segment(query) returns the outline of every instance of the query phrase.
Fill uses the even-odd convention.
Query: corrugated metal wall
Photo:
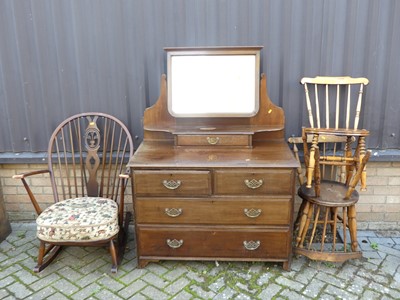
[[[325,0],[287,1],[225,0],[157,0],[125,1],[94,0],[26,1],[1,0],[0,8],[0,152],[45,151],[50,133],[60,121],[73,114],[84,111],[101,111],[115,115],[126,123],[139,144],[142,136],[141,120],[144,109],[155,102],[158,96],[160,76],[166,71],[164,47],[186,46],[263,45],[261,71],[267,74],[267,82],[271,99],[286,110],[287,135],[298,134],[301,126],[306,123],[303,91],[298,79],[304,76],[329,75],[365,76],[371,80],[366,89],[366,99],[362,126],[373,131],[367,145],[372,148],[400,148],[400,1],[392,0]]]

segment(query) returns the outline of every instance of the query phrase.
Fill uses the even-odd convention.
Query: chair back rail
[[[315,128],[322,128],[321,111],[325,105],[325,128],[329,128],[340,129],[338,128],[350,129],[350,123],[352,119],[353,130],[357,130],[359,124],[362,105],[362,100],[364,85],[367,85],[369,82],[367,78],[354,78],[347,76],[338,77],[318,76],[313,78],[305,77],[300,80],[304,87],[306,98],[306,104],[310,127]],[[321,102],[319,95],[325,94],[325,103]],[[331,124],[330,119],[332,113],[334,117],[334,124]],[[352,90],[352,86],[358,86],[358,90]],[[331,97],[335,99],[334,103],[330,102]],[[313,90],[308,86],[314,86]]]
[[[63,199],[85,196],[110,198],[116,200],[119,194],[120,186],[119,175],[125,171],[124,166],[129,158],[133,153],[133,143],[128,130],[119,120],[106,114],[98,113],[87,113],[76,115],[66,120],[57,127],[50,139],[48,151],[48,164],[51,176],[54,198],[56,202]]]

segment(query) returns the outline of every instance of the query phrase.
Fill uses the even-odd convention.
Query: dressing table
[[[152,261],[167,260],[265,261],[282,262],[284,270],[290,270],[292,250],[292,228],[296,161],[284,138],[284,111],[272,103],[267,92],[266,76],[259,73],[261,47],[231,47],[227,48],[167,48],[168,74],[161,77],[160,95],[156,103],[144,112],[144,140],[128,163],[131,170],[134,189],[133,201],[135,221],[138,262],[140,268]],[[235,102],[247,102],[242,106]]]

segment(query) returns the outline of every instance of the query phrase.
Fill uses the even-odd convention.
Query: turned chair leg
[[[366,150],[365,137],[360,137],[359,140],[360,149],[359,152],[359,160],[361,163],[366,155]],[[365,164],[361,175],[361,191],[366,191],[367,187],[367,182],[366,184],[367,175],[366,166]]]
[[[314,208],[308,201],[304,208],[302,219],[300,225],[300,229],[298,234],[296,246],[302,249],[304,245],[304,241],[309,227],[312,217]]]
[[[315,205],[313,206],[316,206],[316,210],[313,223],[312,230],[309,242],[309,246],[308,249],[310,249],[313,242],[313,241],[315,234],[318,223],[320,212],[320,206]],[[311,220],[311,215],[309,215],[309,219]],[[308,226],[307,227],[308,229]]]
[[[358,247],[357,236],[357,229],[356,212],[355,205],[351,205],[353,206],[348,207],[348,222],[350,235],[351,241],[351,247],[352,251],[356,252]]]
[[[294,223],[294,231],[299,228],[301,220],[302,215],[306,204],[307,204],[307,201],[305,200],[303,200],[299,208],[296,219]]]
[[[296,246],[299,247],[301,239],[307,218],[308,213],[310,205],[311,204],[307,201],[305,201],[303,208],[300,212],[299,210],[299,214],[301,214],[299,217],[299,223],[298,228],[299,228],[296,239]]]
[[[326,236],[326,232],[328,224],[330,219],[329,214],[330,216],[330,210],[326,208],[325,207],[325,212],[323,224],[323,231],[321,237],[321,246],[320,251],[322,252],[324,249],[325,240]],[[317,217],[316,216],[315,223],[316,225],[319,221],[319,218]],[[310,248],[311,248],[312,241],[310,241],[309,249]],[[318,206],[318,209],[320,209],[320,206]]]
[[[318,134],[314,134],[312,141],[312,143],[309,155],[309,161],[307,169],[307,182],[306,186],[307,188],[311,188],[312,187],[312,183],[314,171],[316,158],[315,159],[315,154],[316,150],[318,147],[318,142],[319,136]]]

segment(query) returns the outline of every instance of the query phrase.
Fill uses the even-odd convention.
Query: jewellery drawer
[[[138,252],[141,258],[146,257],[197,257],[220,258],[253,258],[286,259],[289,253],[290,243],[290,236],[288,228],[278,228],[248,227],[245,229],[238,227],[231,227],[227,228],[219,227],[181,226],[177,227],[169,226],[138,226],[138,237],[140,242],[138,246]]]
[[[219,135],[214,134],[210,135],[177,135],[175,141],[177,146],[244,146],[251,147],[251,136],[243,134],[241,135]]]
[[[155,196],[205,196],[211,194],[211,177],[209,171],[167,171],[134,171],[133,174],[134,187],[136,195]]]
[[[218,225],[222,224],[239,225],[286,225],[290,223],[291,203],[291,197],[276,197],[271,198],[265,197],[257,199],[253,197],[246,200],[246,197],[218,198],[208,198],[204,199],[188,198],[183,199],[177,198],[148,198],[138,197],[135,201],[135,207],[137,222],[141,224],[147,223],[170,224],[214,224]]]
[[[218,195],[259,195],[272,194],[276,195],[283,194],[289,195],[292,194],[292,185],[293,175],[292,170],[281,169],[261,170],[248,170],[244,171],[243,169],[237,170],[216,170],[215,173],[214,192]]]

